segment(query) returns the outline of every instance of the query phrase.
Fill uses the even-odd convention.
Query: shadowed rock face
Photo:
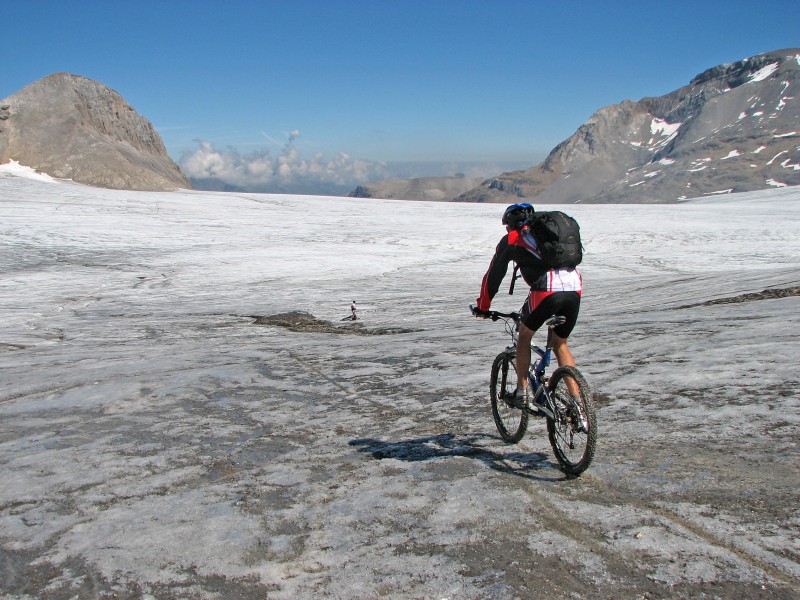
[[[670,202],[713,194],[752,191],[800,184],[800,49],[786,49],[712,68],[694,78],[689,84],[667,95],[607,106],[597,112],[569,138],[554,148],[544,162],[527,170],[504,173],[459,196],[458,201],[512,203],[524,198],[538,203],[571,202]]]
[[[166,191],[192,187],[188,180],[168,155],[162,140],[149,121],[140,115],[115,91],[95,81],[66,73],[56,73],[31,84],[0,102],[0,164],[13,160],[55,177],[71,179],[77,182],[105,188],[156,191]]]

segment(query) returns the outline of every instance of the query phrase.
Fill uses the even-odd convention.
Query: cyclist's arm
[[[495,253],[488,269],[482,281],[479,297],[476,302],[476,308],[480,311],[484,312],[489,310],[491,303],[499,288],[501,283],[507,272],[508,268],[508,264],[511,259],[508,240],[508,234],[501,239],[496,248]]]

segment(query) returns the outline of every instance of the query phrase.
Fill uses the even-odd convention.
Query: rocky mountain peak
[[[536,202],[667,202],[713,194],[749,191],[800,184],[800,49],[786,49],[765,54],[709,69],[693,78],[688,85],[663,96],[631,100],[601,108],[569,138],[553,149],[544,162],[527,170],[502,174],[461,195],[457,200],[485,202],[516,202],[522,198]]]
[[[160,137],[150,122],[138,113],[119,93],[100,83],[80,76],[66,73],[57,73],[38,80],[0,102],[0,164],[14,160],[55,177],[71,179],[78,182],[101,187],[158,191],[192,187],[188,180],[168,155]]]

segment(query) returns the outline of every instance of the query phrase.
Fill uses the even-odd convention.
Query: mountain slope
[[[637,102],[629,100],[600,109],[568,139],[557,146],[544,162],[527,170],[502,174],[459,196],[458,201],[487,202],[515,202],[522,198],[540,202],[667,202],[713,194],[749,191],[800,184],[800,49],[786,49],[712,68],[694,78],[690,84],[664,96],[643,99]]]
[[[140,115],[115,91],[95,81],[66,73],[57,73],[39,80],[0,102],[0,164],[13,160],[56,177],[106,188],[161,191],[192,187],[188,180],[168,155],[162,140],[149,121]]]
[[[470,177],[462,175],[448,177],[424,177],[408,179],[391,179],[381,180],[361,185],[348,195],[352,197],[417,200],[440,201],[448,201],[473,188],[481,183],[482,178]]]

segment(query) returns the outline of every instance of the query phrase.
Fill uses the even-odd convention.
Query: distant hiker
[[[351,320],[357,320],[356,309],[356,304],[355,300],[353,300],[350,309],[351,307]]]
[[[508,206],[503,215],[502,222],[508,232],[498,244],[488,270],[483,279],[477,304],[476,316],[485,317],[507,271],[509,262],[515,261],[514,278],[518,268],[523,279],[530,287],[530,292],[521,310],[522,318],[519,328],[519,341],[517,347],[517,387],[511,395],[510,400],[525,403],[529,398],[526,376],[531,358],[531,338],[550,316],[561,315],[567,319],[563,324],[553,329],[552,344],[559,366],[575,365],[574,357],[568,347],[567,340],[577,322],[582,292],[582,279],[576,265],[555,267],[546,265],[543,261],[540,245],[533,235],[534,221],[539,216],[552,216],[553,213],[535,213],[533,205],[525,203]],[[572,238],[577,237],[577,258],[573,252],[568,262],[573,263],[581,261],[579,233],[575,222]],[[572,218],[559,213],[563,217],[574,222]]]

